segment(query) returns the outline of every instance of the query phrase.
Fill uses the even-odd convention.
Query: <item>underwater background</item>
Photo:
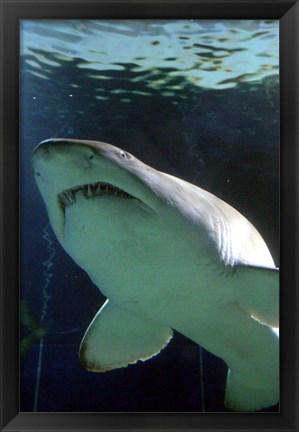
[[[69,412],[224,412],[224,394],[227,369],[225,363],[178,333],[160,354],[147,361],[105,373],[86,372],[80,365],[78,354],[80,342],[91,320],[105,300],[84,271],[77,266],[58,243],[48,223],[45,207],[34,180],[31,161],[32,150],[40,141],[53,137],[81,138],[108,142],[129,151],[144,162],[159,170],[175,175],[208,190],[233,206],[252,222],[266,240],[277,267],[279,264],[279,21],[245,20],[241,21],[171,20],[22,20],[20,27],[20,219],[21,226],[20,347],[20,411]]]

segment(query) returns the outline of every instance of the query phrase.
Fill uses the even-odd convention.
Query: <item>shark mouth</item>
[[[75,203],[76,203],[76,194],[79,192],[83,192],[83,196],[88,199],[97,197],[98,196],[112,196],[124,199],[137,199],[126,192],[118,188],[111,184],[102,182],[98,182],[92,184],[82,185],[73,187],[65,190],[58,195],[58,201],[60,206],[63,210],[67,207]]]

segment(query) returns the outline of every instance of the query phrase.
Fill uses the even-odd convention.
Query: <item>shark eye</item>
[[[130,159],[130,155],[126,152],[121,150],[120,153],[121,158],[126,159]]]
[[[89,158],[90,160],[94,158],[94,155],[90,155]]]

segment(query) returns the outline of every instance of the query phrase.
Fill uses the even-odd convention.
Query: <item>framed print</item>
[[[298,33],[298,3],[285,1],[257,2],[126,2],[10,2],[2,0],[2,171],[1,305],[2,309],[1,370],[1,430],[209,430],[297,430],[297,394],[298,360],[296,356],[297,314],[297,227]]]

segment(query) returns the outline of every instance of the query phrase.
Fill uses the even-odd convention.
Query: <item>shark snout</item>
[[[48,172],[51,170],[51,166],[60,171],[60,172],[71,167],[76,170],[81,169],[85,170],[97,164],[98,168],[103,168],[110,164],[116,151],[119,149],[107,143],[93,141],[58,138],[52,138],[41,142],[41,143],[36,146],[32,153],[33,165],[35,171],[39,172],[38,167],[43,171]]]
[[[99,155],[99,151],[92,146],[85,145],[80,142],[73,143],[63,139],[50,139],[40,143],[33,151],[32,158],[34,174],[38,185],[41,187],[48,185],[52,187],[52,193],[59,194],[62,190],[76,185],[82,182],[89,183],[96,182],[99,175],[103,170],[99,160],[104,161]],[[97,164],[94,163],[97,158]]]
[[[148,167],[124,150],[104,142],[57,138],[53,138],[41,142],[33,151],[33,168],[37,184],[40,190],[44,192],[43,196],[54,196],[56,200],[58,195],[66,190],[84,185],[93,185],[100,182],[109,184],[138,199],[152,209],[156,210],[161,206],[161,201],[154,191],[151,185],[159,184],[161,175],[156,171]]]
[[[42,142],[33,149],[32,155],[33,165],[35,165],[38,160],[49,157],[50,153],[52,153],[52,148],[53,142],[52,140],[48,140]]]
[[[61,171],[70,167],[78,169],[90,167],[92,161],[95,157],[99,157],[104,154],[105,146],[102,146],[97,143],[97,147],[93,142],[58,138],[54,138],[43,141],[34,148],[32,155],[34,169],[40,167],[42,171],[47,171],[51,170],[51,166]]]
[[[110,151],[115,147],[107,143],[89,140],[83,140],[63,138],[51,138],[41,142],[37,145],[33,151],[33,156],[39,153],[48,154],[52,151],[59,150],[71,151],[76,147],[76,151],[81,148],[83,152],[94,154],[102,154],[104,155]]]
[[[37,145],[33,151],[33,160],[40,158],[45,158],[47,161],[50,158],[55,156],[68,157],[68,155],[74,155],[74,147],[76,150],[76,154],[82,156],[90,157],[94,157],[95,154],[99,154],[101,152],[99,146],[97,148],[91,144],[87,144],[87,142],[77,140],[59,139],[50,139],[43,141]]]

